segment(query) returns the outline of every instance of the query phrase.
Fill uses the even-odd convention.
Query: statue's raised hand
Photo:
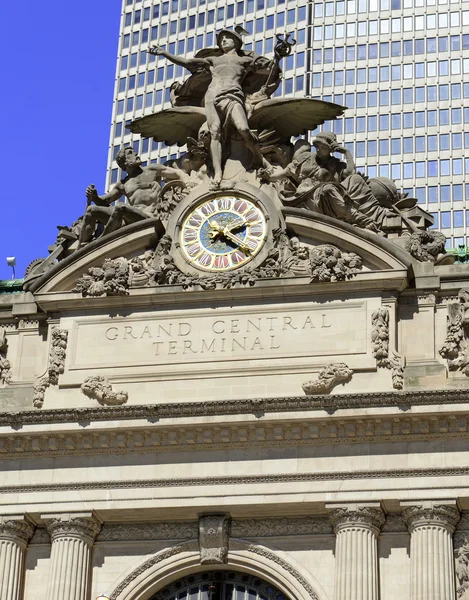
[[[333,145],[331,149],[334,152],[336,152],[341,154],[345,154],[347,151],[348,150],[344,147],[336,143],[336,144]]]
[[[163,47],[159,46],[151,46],[147,51],[147,52],[156,56],[163,55],[165,51]]]
[[[87,205],[89,206],[92,202],[96,203],[96,200],[99,200],[99,196],[95,187],[94,184],[92,184],[86,188],[85,194],[87,198]]]

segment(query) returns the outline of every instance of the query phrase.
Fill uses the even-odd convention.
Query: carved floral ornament
[[[22,545],[26,545],[32,537],[35,529],[33,525],[24,519],[14,519],[6,517],[0,517],[0,540],[4,540],[7,539],[13,541]]]
[[[59,376],[64,373],[66,353],[68,337],[68,331],[55,326],[51,331],[51,345],[50,349],[48,367],[45,375],[38,380],[34,387],[34,392],[33,403],[36,408],[42,408],[44,400],[45,392],[50,385],[58,386]]]
[[[44,517],[43,519],[52,542],[57,539],[63,537],[77,537],[85,541],[88,545],[92,545],[101,528],[101,524],[94,516],[86,517],[81,517],[69,515],[64,517]]]
[[[436,526],[442,527],[453,533],[460,519],[460,512],[455,507],[442,504],[435,504],[430,507],[419,505],[411,506],[403,510],[403,517],[410,532],[419,527]]]
[[[390,369],[392,373],[392,378],[393,388],[399,390],[403,389],[404,381],[404,368],[405,360],[398,353],[394,351],[390,351],[390,312],[388,307],[381,307],[373,312],[372,317],[372,331],[371,335],[372,343],[373,356],[376,360],[377,367]]]
[[[339,507],[332,510],[330,514],[330,520],[336,534],[345,529],[352,528],[360,528],[371,529],[376,536],[385,522],[385,516],[383,512],[380,508],[366,507],[358,507],[354,509],[350,509],[345,507]]]
[[[442,357],[448,361],[448,367],[449,371],[459,371],[464,375],[469,376],[469,290],[465,289],[459,291],[457,301],[448,303],[447,312],[447,333],[445,341],[439,352]]]
[[[123,257],[105,260],[101,267],[93,267],[77,280],[74,291],[81,293],[83,297],[116,296],[128,295],[131,288],[170,285],[180,285],[184,290],[199,287],[203,290],[212,290],[218,287],[225,288],[252,286],[262,279],[293,277],[309,277],[311,283],[320,283],[344,281],[353,277],[362,269],[362,259],[354,252],[343,252],[336,246],[327,244],[311,247],[305,246],[295,237],[289,237],[281,228],[273,232],[274,246],[268,253],[266,258],[260,265],[227,272],[212,273],[202,271],[197,275],[184,272],[178,267],[172,255],[172,239],[168,234],[162,237],[156,249],[146,251],[142,256],[129,260]]]

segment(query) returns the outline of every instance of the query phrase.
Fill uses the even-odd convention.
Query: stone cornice
[[[330,516],[330,520],[336,534],[343,530],[351,528],[359,528],[371,530],[376,535],[378,535],[385,520],[385,516],[382,510],[378,508],[366,507],[358,507],[355,509],[351,509],[343,507],[339,507],[331,511]]]
[[[93,517],[74,517],[70,515],[62,518],[58,517],[54,517],[48,518],[44,516],[43,520],[53,543],[60,538],[77,537],[83,540],[90,546],[94,541],[101,528],[101,524]]]
[[[233,423],[207,423],[194,426],[168,426],[157,424],[152,426],[124,429],[75,430],[64,432],[19,433],[0,436],[0,460],[24,457],[119,454],[166,451],[209,450],[254,447],[303,446],[339,444],[466,438],[469,433],[469,413],[421,414],[400,413],[389,415],[364,415],[359,418],[326,418],[310,420],[306,418],[300,421],[273,421]]]
[[[332,413],[338,410],[368,408],[397,407],[405,411],[414,406],[437,406],[469,403],[466,389],[444,389],[427,391],[403,391],[329,395],[283,397],[279,398],[253,398],[234,400],[224,400],[197,402],[171,403],[133,406],[66,408],[36,411],[0,412],[0,425],[16,427],[29,424],[92,422],[100,421],[197,417],[229,415],[308,411],[325,411]]]
[[[453,533],[460,519],[460,514],[458,510],[452,506],[441,504],[434,504],[433,506],[427,507],[420,505],[411,506],[403,510],[403,517],[410,532],[417,528],[426,527],[442,527]]]
[[[213,486],[238,485],[280,483],[299,483],[321,481],[381,479],[426,478],[433,477],[438,478],[447,476],[454,477],[467,477],[469,473],[469,467],[445,467],[441,468],[429,468],[347,471],[329,471],[306,473],[285,473],[261,475],[237,475],[205,477],[157,479],[112,480],[54,483],[32,484],[0,486],[0,494],[13,493],[42,492],[62,492],[86,490],[173,488],[196,486],[202,487]],[[413,490],[433,488],[448,489],[448,484],[437,486],[412,486]],[[469,484],[466,479],[465,485],[455,485],[450,488],[469,488]],[[363,492],[363,487],[355,489],[348,489],[347,492]],[[372,492],[384,491],[376,486]],[[209,494],[204,494],[204,497],[214,497]],[[4,501],[0,504],[6,505]]]
[[[0,540],[8,540],[13,541],[23,546],[26,546],[32,537],[34,532],[34,526],[24,519],[8,518],[0,517]]]

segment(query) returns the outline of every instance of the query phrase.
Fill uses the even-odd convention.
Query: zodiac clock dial
[[[262,210],[251,201],[243,198],[228,195],[205,201],[192,209],[183,222],[180,241],[183,253],[187,261],[198,269],[217,272],[233,270],[243,266],[255,257],[263,247],[267,233],[266,219]]]

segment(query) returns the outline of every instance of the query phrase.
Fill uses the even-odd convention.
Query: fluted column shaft
[[[20,600],[24,575],[24,556],[25,550],[34,530],[33,526],[26,521],[21,517],[0,517],[0,596],[1,600]]]
[[[54,517],[43,518],[50,534],[52,543],[51,558],[51,568],[49,578],[47,600],[87,600],[88,596],[90,569],[91,549],[95,538],[100,529],[98,521],[92,516],[77,516],[70,515]]]
[[[380,509],[363,507],[353,510],[338,508],[332,511],[331,519],[336,535],[336,566],[334,600],[379,600],[378,584],[377,536],[384,521],[384,515]]]
[[[410,551],[411,557],[411,600],[453,600],[455,596],[455,573],[453,553],[453,533],[460,516],[458,510],[452,506],[434,505],[429,507],[417,506],[408,507],[402,512],[411,535]]]

